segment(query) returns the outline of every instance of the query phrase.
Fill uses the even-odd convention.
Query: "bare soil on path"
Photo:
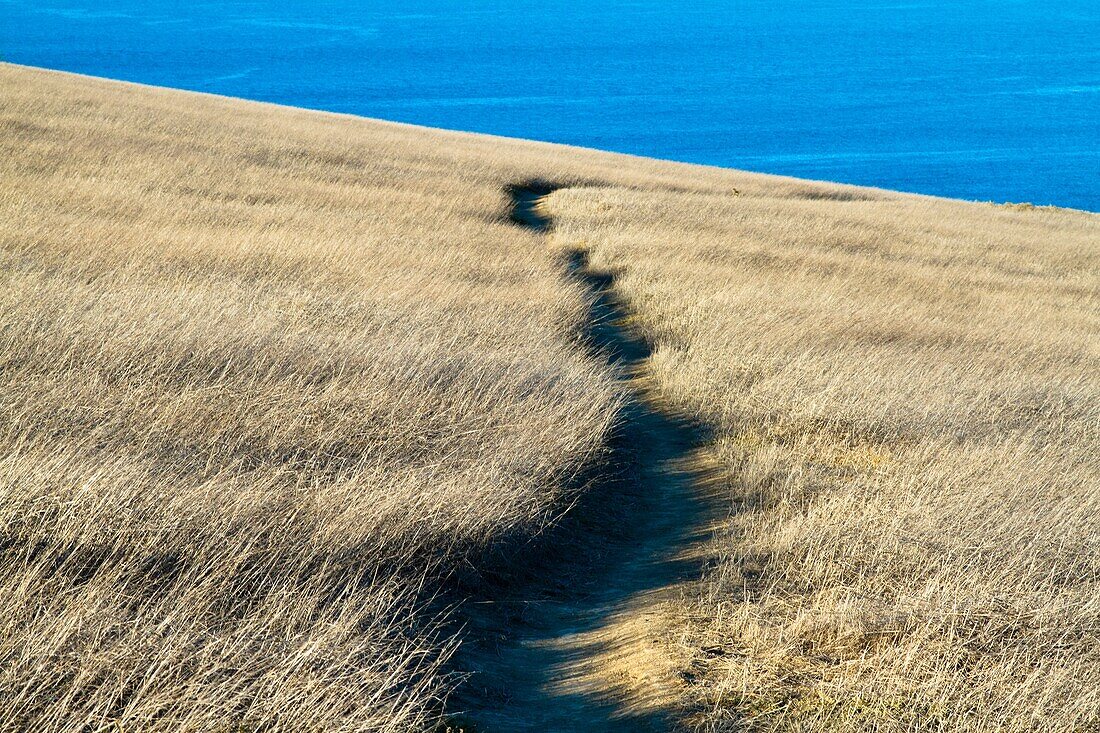
[[[618,368],[629,394],[621,425],[613,439],[610,466],[564,519],[550,557],[528,571],[530,576],[471,603],[469,638],[458,662],[473,675],[450,707],[464,711],[452,727],[480,733],[523,731],[597,732],[608,731],[667,731],[674,726],[670,716],[684,687],[685,664],[677,649],[677,603],[700,573],[718,517],[714,496],[718,474],[698,446],[703,442],[700,428],[668,408],[645,374],[651,348],[630,329],[629,313],[616,294],[612,275],[591,270],[584,250],[566,250],[569,274],[590,289],[591,310],[586,340]],[[554,236],[544,200],[548,187],[515,187],[513,218],[518,224]]]

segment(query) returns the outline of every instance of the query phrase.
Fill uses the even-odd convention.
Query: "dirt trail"
[[[481,733],[544,732],[669,731],[670,716],[682,688],[684,667],[676,652],[675,604],[689,581],[698,578],[719,505],[711,499],[716,473],[697,447],[702,441],[698,428],[670,411],[645,375],[651,348],[629,328],[629,314],[615,293],[613,277],[590,269],[585,251],[569,252],[568,269],[593,295],[588,340],[618,366],[631,396],[614,447],[614,476],[594,487],[567,517],[566,541],[551,569],[540,569],[533,580],[484,602],[485,614],[471,613],[471,641],[464,653],[463,666],[476,671],[457,703],[469,716],[461,727]],[[546,188],[514,188],[514,220],[553,237],[544,202]]]

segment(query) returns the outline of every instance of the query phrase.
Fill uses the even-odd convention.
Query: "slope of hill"
[[[710,446],[727,479],[730,520],[716,539],[718,558],[690,615],[697,623],[690,698],[710,729],[875,730],[1083,730],[1100,723],[1100,546],[1100,217],[1085,212],[998,206],[852,190],[812,191],[788,183],[744,190],[740,196],[598,187],[563,190],[548,199],[560,241],[584,243],[594,265],[615,272],[620,292],[654,351],[649,367],[658,388],[678,410],[713,428]]]
[[[3,66],[2,241],[2,563],[0,573],[0,730],[70,730],[117,721],[123,730],[210,730],[239,723],[243,730],[405,730],[430,714],[443,689],[436,670],[450,646],[424,607],[446,576],[532,536],[567,504],[577,476],[601,449],[619,397],[610,376],[572,343],[584,307],[579,289],[564,279],[538,238],[508,223],[505,183],[550,165],[552,155],[541,148]]]
[[[0,730],[428,730],[447,714],[496,730],[539,727],[568,698],[588,731],[688,723],[706,729],[1079,729],[1097,720],[1098,465],[1098,216],[1077,212],[967,203],[668,163],[537,143],[434,130],[0,65]],[[510,221],[519,190],[537,197],[548,232]],[[728,514],[711,540],[697,536]],[[662,512],[661,501],[700,504]]]

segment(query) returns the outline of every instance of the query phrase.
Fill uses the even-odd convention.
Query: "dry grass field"
[[[594,265],[610,270],[655,352],[649,367],[667,398],[714,429],[712,450],[727,472],[731,516],[717,543],[718,559],[688,615],[697,621],[689,705],[703,730],[1092,730],[1100,721],[1100,217],[1078,212],[963,203],[867,190],[779,182],[744,186],[740,196],[596,188],[559,191],[550,198],[558,238],[589,248]]]
[[[507,223],[505,183],[526,173],[486,140],[0,66],[0,452],[0,731],[149,730],[407,730],[422,726],[445,689],[435,670],[452,645],[422,611],[443,577],[508,543],[527,540],[565,505],[575,475],[600,451],[619,396],[611,379],[571,343],[584,303],[537,238]]]
[[[627,398],[622,377],[584,342],[592,295],[565,271],[563,251],[587,250],[592,268],[610,271],[632,328],[651,346],[644,374],[663,400],[707,429],[706,449],[722,469],[722,525],[701,578],[670,611],[683,625],[666,631],[684,662],[679,718],[697,730],[1090,730],[1100,715],[1100,216],[1069,211],[974,204],[674,164],[549,145],[433,130],[0,65],[0,731],[406,731],[431,729],[466,670],[447,661],[464,636],[452,617],[483,573],[506,578],[518,548],[526,559],[556,536],[546,532],[582,493],[595,491]],[[534,180],[552,184],[547,237],[509,222],[509,187]]]

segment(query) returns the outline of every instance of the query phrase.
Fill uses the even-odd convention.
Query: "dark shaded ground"
[[[694,448],[702,441],[697,427],[668,411],[643,378],[650,347],[626,326],[628,313],[615,293],[613,276],[590,269],[586,251],[568,251],[568,276],[577,278],[592,294],[586,341],[618,368],[631,395],[611,444],[610,461],[547,540],[553,546],[509,582],[487,584],[465,608],[469,634],[455,665],[473,674],[448,707],[462,713],[454,720],[470,732],[501,733],[516,731],[665,731],[671,728],[670,710],[677,697],[680,677],[664,633],[668,628],[661,601],[679,595],[682,582],[697,577],[715,512],[705,497],[713,478]],[[552,226],[540,203],[551,187],[535,184],[512,189],[514,222],[547,234]]]

